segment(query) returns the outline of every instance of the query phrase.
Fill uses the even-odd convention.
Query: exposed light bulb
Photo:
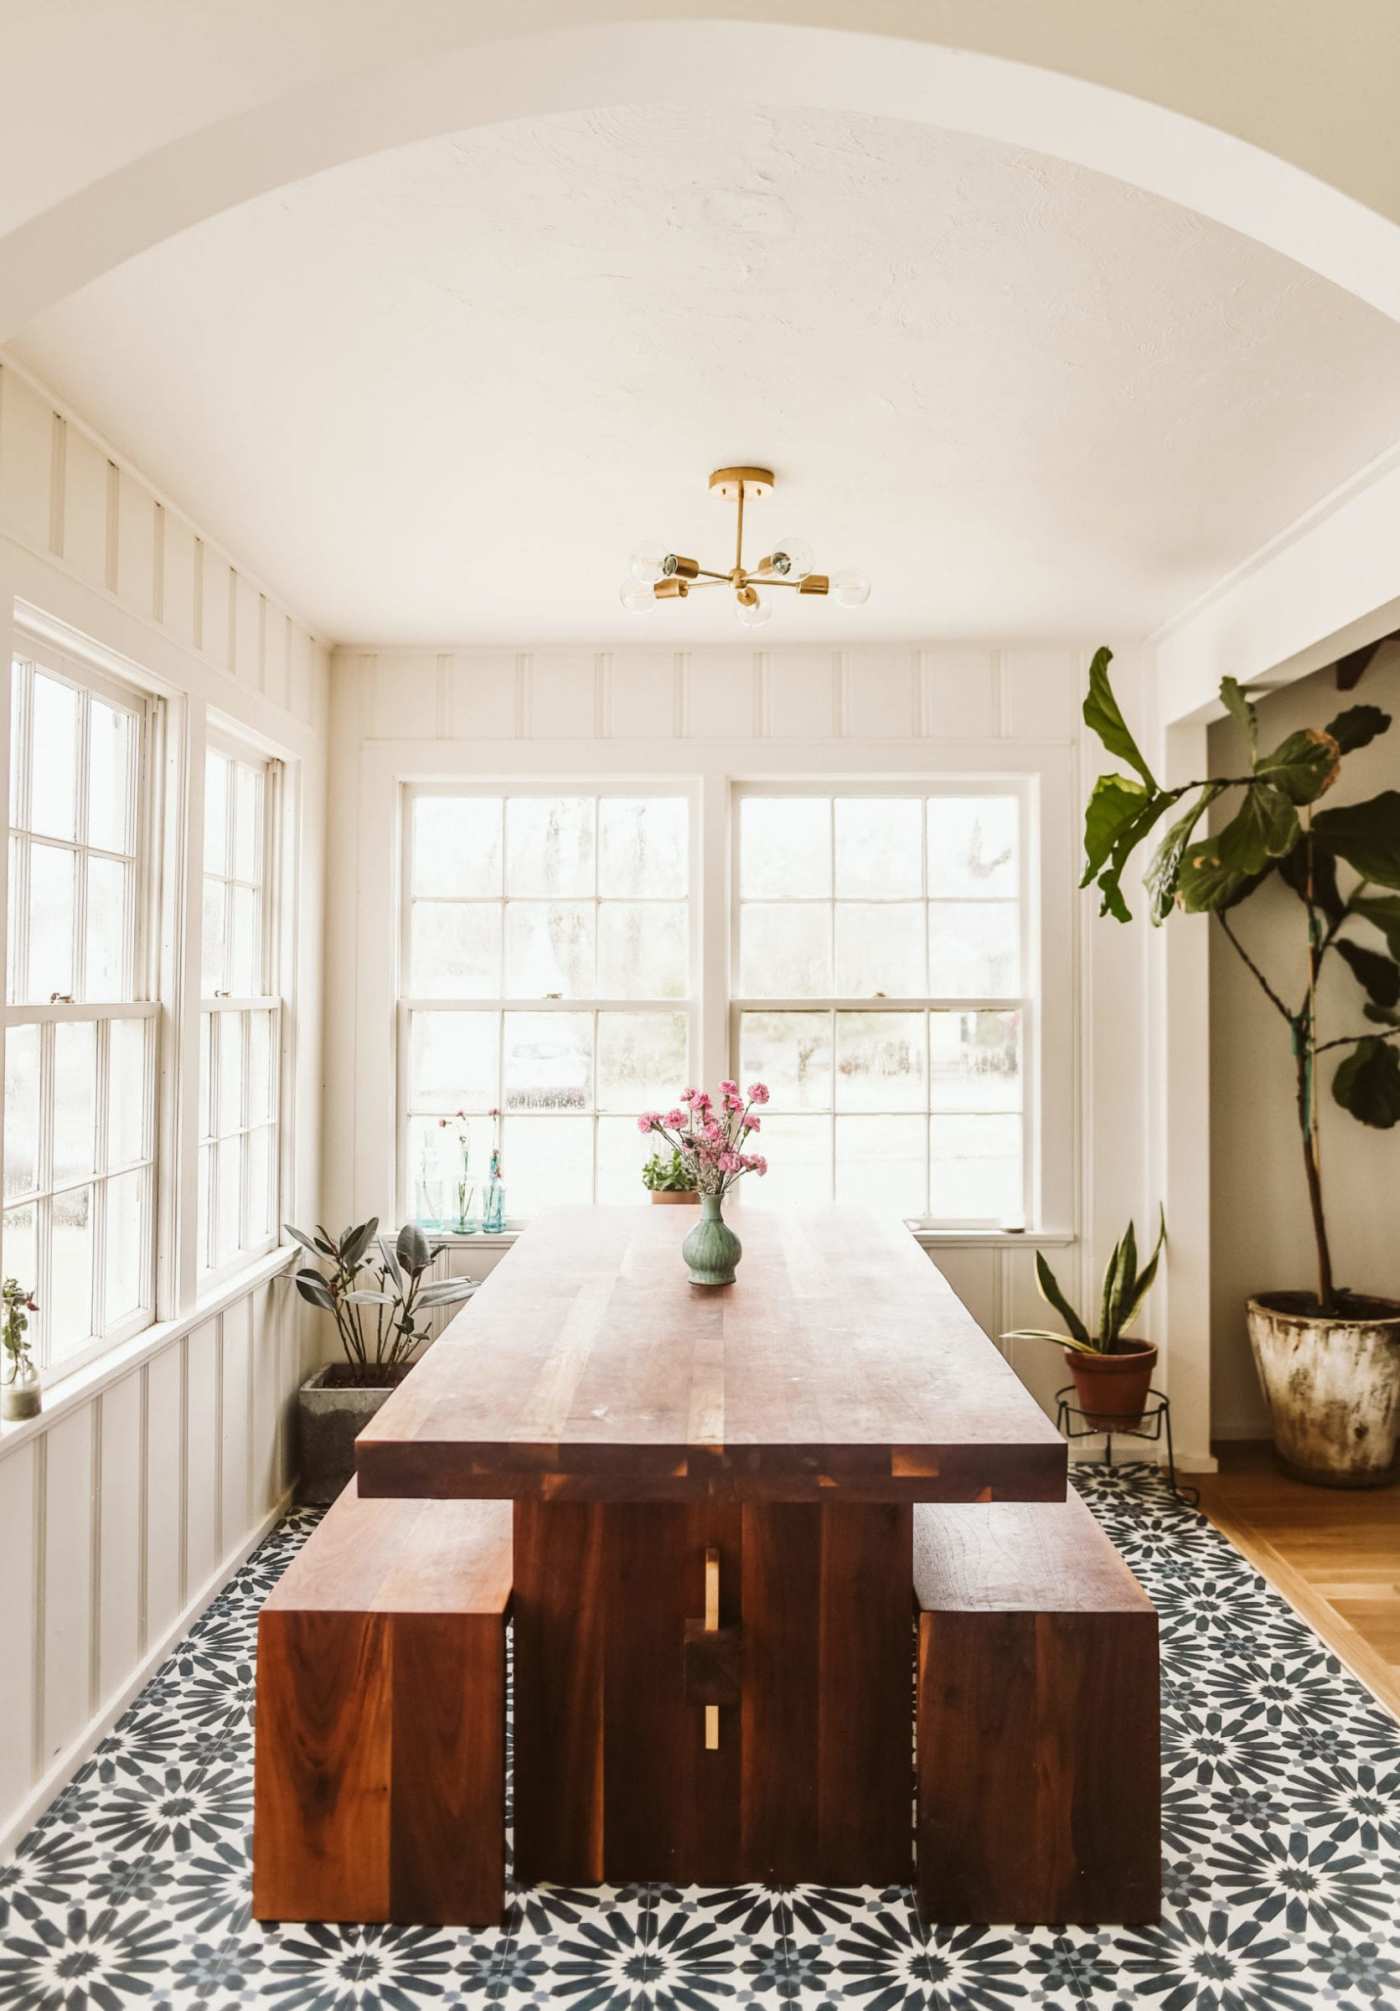
[[[619,585],[618,596],[622,606],[630,612],[637,613],[645,612],[656,605],[652,584],[630,575]]]
[[[800,538],[782,538],[772,545],[773,571],[780,577],[799,581],[813,569],[813,549],[809,542]]]
[[[830,574],[830,596],[844,607],[856,607],[864,605],[868,601],[871,591],[871,581],[865,576],[850,568]]]
[[[768,622],[772,615],[772,604],[762,598],[751,588],[744,588],[736,598],[736,614],[740,623],[748,628],[760,627]]]
[[[648,547],[640,548],[632,553],[629,563],[631,578],[649,585],[663,577],[663,554]]]

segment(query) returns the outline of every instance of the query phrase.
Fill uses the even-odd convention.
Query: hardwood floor
[[[1199,1477],[1202,1510],[1282,1593],[1387,1708],[1400,1715],[1400,1486],[1352,1491],[1310,1487],[1280,1473],[1268,1443],[1218,1444],[1219,1474]]]

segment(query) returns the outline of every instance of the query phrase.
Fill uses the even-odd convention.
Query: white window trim
[[[729,794],[730,866],[727,909],[730,986],[727,1015],[729,1073],[737,1074],[741,1062],[741,1019],[744,1013],[824,1012],[832,1020],[834,1053],[835,1017],[841,1013],[917,1013],[926,1016],[934,1012],[1016,1012],[1020,1014],[1021,1109],[1022,1139],[1022,1224],[970,1223],[940,1219],[928,1213],[907,1219],[920,1234],[1020,1236],[1039,1220],[1040,1170],[1039,1086],[1041,1079],[1039,1002],[1042,990],[1035,876],[1031,867],[1037,848],[1039,805],[1035,778],[1022,774],[866,780],[860,777],[824,776],[798,782],[733,782]],[[927,886],[927,801],[934,797],[979,797],[988,795],[1013,796],[1019,805],[1018,883],[1017,894],[1020,990],[1015,996],[858,996],[754,997],[739,992],[742,848],[738,837],[743,799],[783,797],[835,802],[839,799],[916,798],[924,804],[921,837],[921,894],[889,898],[891,906],[917,900],[926,910],[932,899]],[[839,898],[835,893],[835,815],[832,819],[832,895],[770,897],[785,904],[829,908],[834,927]],[[835,1193],[837,1112],[833,1103],[830,1118],[831,1183]],[[926,1181],[931,1184],[930,1147],[926,1144]],[[926,1096],[931,1098],[931,1078],[925,1054]],[[879,905],[880,896],[862,897],[862,905]]]
[[[397,1191],[397,1073],[391,1056],[385,1068],[384,1028],[396,1039],[397,957],[380,953],[385,940],[394,943],[400,899],[401,798],[405,786],[423,784],[445,790],[462,783],[493,794],[532,784],[555,794],[602,784],[637,793],[665,782],[694,791],[699,801],[699,826],[691,828],[700,938],[698,1080],[717,1081],[728,1068],[728,800],[735,783],[891,783],[915,793],[928,784],[959,779],[998,785],[1023,777],[1034,785],[1040,810],[1030,861],[1040,980],[1038,1039],[1043,1054],[1054,1059],[1039,1081],[1039,1191],[1025,1230],[1003,1237],[985,1231],[915,1232],[919,1241],[942,1247],[1056,1247],[1076,1240],[1087,1199],[1082,1190],[1080,1090],[1096,976],[1111,1001],[1118,999],[1118,970],[1111,959],[1099,975],[1104,939],[1085,943],[1077,887],[1080,845],[1077,755],[1069,740],[986,737],[931,742],[763,739],[747,736],[533,741],[526,745],[490,740],[366,739],[356,753],[353,843],[345,863],[356,884],[354,986],[344,1041],[354,1081],[354,1121],[348,1132],[347,1205],[359,1218],[393,1209]]]
[[[411,1022],[414,1012],[495,1012],[498,1016],[497,1081],[504,1082],[505,1015],[509,1012],[588,1013],[593,1021],[594,1101],[586,1113],[591,1123],[592,1181],[596,1192],[599,1116],[619,1115],[596,1107],[597,1021],[599,1013],[684,1012],[687,1024],[688,1070],[696,1069],[700,1052],[700,1009],[698,983],[701,961],[699,898],[698,794],[692,782],[632,777],[603,780],[561,777],[556,780],[496,778],[467,782],[407,781],[399,791],[397,867],[395,1061],[393,1219],[400,1222],[413,1219],[415,1192],[413,1169],[408,1164],[408,1134],[411,1118],[438,1114],[414,1111],[411,1098]],[[454,796],[484,798],[579,796],[599,800],[610,797],[671,796],[687,801],[689,819],[687,865],[689,988],[684,998],[525,997],[429,997],[406,994],[400,989],[411,967],[412,803],[416,796]],[[498,895],[440,897],[473,904],[506,906],[505,891]],[[604,897],[592,896],[567,897],[599,908]],[[508,1121],[530,1121],[530,1111],[508,1111]],[[505,1181],[508,1205],[511,1186],[507,1162]],[[509,1217],[511,1229],[523,1226],[519,1218]]]
[[[202,996],[202,942],[198,945],[201,986],[193,1034],[197,1058],[202,1042],[203,1016],[214,1016],[211,1038],[210,1089],[216,1080],[218,1041],[224,1037],[223,1019],[238,1016],[244,1047],[240,1125],[222,1137],[241,1136],[240,1237],[246,1222],[248,1140],[252,1131],[269,1122],[272,1132],[270,1229],[266,1236],[240,1247],[230,1259],[205,1266],[202,1252],[195,1250],[195,1292],[200,1300],[218,1292],[281,1245],[283,1200],[289,1189],[285,1114],[289,1087],[287,1045],[288,1000],[281,979],[285,953],[280,911],[286,841],[284,828],[289,797],[285,765],[280,757],[252,741],[211,723],[204,736],[204,760],[211,752],[262,770],[260,961],[265,990],[251,995],[217,991],[211,996]],[[250,1030],[248,1015],[260,1009],[271,1013],[272,1118],[249,1123],[247,1118]],[[221,1140],[208,1140],[204,1131],[205,1112],[201,1110],[195,1126],[193,1184],[196,1220],[204,1148],[211,1148],[214,1174],[209,1215],[211,1238],[217,1235]],[[202,915],[205,834],[202,815],[194,840],[199,863],[197,912]],[[235,792],[230,791],[227,813],[231,830]],[[229,887],[237,883],[233,875],[219,875]],[[226,907],[226,941],[231,940]]]
[[[29,837],[25,856],[35,842],[56,845],[75,857],[118,858],[131,867],[130,966],[123,998],[75,1003],[67,999],[9,1002],[7,950],[3,1031],[36,1024],[41,1030],[38,1137],[52,1135],[54,1080],[49,1027],[83,1021],[97,1027],[94,1067],[95,1168],[91,1176],[56,1187],[39,1179],[34,1195],[38,1284],[48,1273],[50,1257],[38,1203],[87,1186],[93,1194],[91,1237],[91,1304],[98,1313],[105,1295],[107,1192],[110,1181],[131,1170],[145,1174],[144,1233],[137,1308],[108,1326],[100,1314],[86,1343],[56,1356],[41,1297],[41,1341],[35,1357],[42,1374],[66,1378],[142,1333],[156,1321],[161,1178],[159,1091],[163,1029],[155,979],[160,870],[155,794],[164,727],[163,702],[149,689],[110,668],[103,653],[66,648],[17,619],[6,664],[7,709],[13,702],[14,665],[28,664],[131,715],[136,723],[136,756],[132,779],[131,852],[118,852],[75,835],[71,841]],[[149,1021],[145,1058],[145,1153],[129,1167],[105,1169],[109,1038],[102,1029],[116,1019]],[[7,743],[6,828],[28,833],[28,792],[31,778],[21,769],[14,786],[15,825],[11,826],[9,801],[17,749]],[[75,874],[73,945],[74,987],[86,939],[86,873]],[[81,829],[87,800],[90,741],[84,736],[79,748],[75,801]],[[13,925],[22,968],[27,954],[28,899],[21,898]],[[6,1199],[6,1211],[26,1206],[25,1195]],[[0,1182],[3,1178],[4,1140],[0,1123]],[[7,867],[14,873],[13,847],[7,844]]]

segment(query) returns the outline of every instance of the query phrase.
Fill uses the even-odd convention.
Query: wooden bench
[[[1138,1923],[1159,1917],[1161,1889],[1158,1627],[1153,1606],[1084,1503],[1073,1494],[1062,1504],[917,1505],[914,1510],[914,1576],[919,1619],[917,1710],[917,1886],[920,1909],[929,1923]]]
[[[341,1494],[284,1575],[259,1616],[256,1701],[253,1911],[255,1918],[484,1926],[502,1921],[504,1910],[505,1622],[512,1581],[512,1510],[510,1502],[361,1500],[354,1482]]]

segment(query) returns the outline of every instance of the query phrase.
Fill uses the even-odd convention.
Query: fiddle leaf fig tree
[[[1345,758],[1390,729],[1391,717],[1374,704],[1351,705],[1322,728],[1301,728],[1270,749],[1260,749],[1258,710],[1231,676],[1222,681],[1219,698],[1247,736],[1250,765],[1245,773],[1164,787],[1157,781],[1128,728],[1109,682],[1110,649],[1100,648],[1093,658],[1082,716],[1110,754],[1134,772],[1100,775],[1086,807],[1084,886],[1098,885],[1102,914],[1127,923],[1132,917],[1121,885],[1124,870],[1170,812],[1176,813],[1152,845],[1142,875],[1150,921],[1159,926],[1176,910],[1211,914],[1289,1032],[1302,1156],[1316,1244],[1319,1312],[1341,1313],[1346,1296],[1334,1284],[1319,1161],[1317,1083],[1324,1057],[1338,1057],[1331,1084],[1334,1101],[1362,1123],[1385,1130],[1400,1123],[1400,863],[1400,792],[1389,789],[1360,803],[1314,808],[1336,781]],[[1274,876],[1296,897],[1304,989],[1292,1002],[1240,941],[1231,913]],[[1369,1024],[1321,1039],[1318,1022],[1318,979],[1329,957],[1346,967],[1358,985],[1357,1017]],[[1211,833],[1207,814],[1217,799],[1229,797],[1232,815]]]

